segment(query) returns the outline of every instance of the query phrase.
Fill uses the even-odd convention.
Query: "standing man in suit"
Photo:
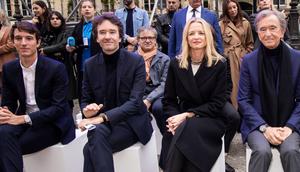
[[[66,144],[73,140],[75,136],[75,129],[71,111],[67,102],[67,94],[68,82],[67,73],[64,64],[57,62],[46,57],[42,57],[38,56],[37,49],[40,43],[40,37],[39,32],[34,24],[27,22],[18,22],[13,26],[11,38],[19,55],[18,59],[8,63],[3,66],[3,85],[2,100],[0,110],[0,172],[23,172],[23,166],[22,155],[32,153],[43,149],[59,142]]]
[[[189,4],[187,8],[182,9],[175,13],[173,19],[169,36],[168,52],[169,58],[173,58],[181,52],[182,38],[183,30],[187,21],[194,17],[198,18],[202,18],[211,25],[214,30],[212,31],[215,33],[216,47],[218,53],[223,54],[224,48],[223,50],[223,45],[220,27],[219,28],[218,20],[216,14],[206,9],[201,6],[202,2],[202,0],[189,0]]]
[[[293,49],[282,41],[285,31],[287,23],[283,14],[277,11],[268,10],[264,10],[257,14],[255,21],[256,30],[258,34],[258,37],[262,44],[254,51],[244,57],[242,62],[238,96],[239,107],[243,117],[241,128],[242,137],[244,142],[247,142],[252,151],[251,158],[249,164],[249,172],[264,172],[268,171],[272,156],[271,147],[275,147],[279,150],[281,161],[284,171],[289,172],[294,172],[299,171],[300,167],[300,138],[299,134],[300,130],[300,58],[300,52]]]
[[[123,36],[123,29],[122,24],[118,18],[112,14],[105,14],[94,19],[93,28],[93,34],[97,36],[97,41],[102,48],[102,52],[90,58],[84,65],[84,71],[81,108],[83,113],[86,118],[78,124],[82,130],[89,124],[95,125],[95,129],[88,131],[88,142],[84,148],[84,172],[113,172],[114,170],[112,153],[117,152],[129,147],[137,142],[145,144],[150,140],[153,131],[149,112],[143,102],[143,97],[146,84],[145,80],[146,78],[144,59],[140,56],[120,48]]]

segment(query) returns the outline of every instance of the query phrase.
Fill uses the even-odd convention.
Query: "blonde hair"
[[[188,34],[191,24],[196,23],[201,23],[204,29],[205,38],[206,42],[205,53],[204,59],[205,58],[207,62],[207,67],[210,67],[215,64],[220,60],[224,58],[216,51],[215,46],[214,39],[212,31],[213,28],[204,20],[200,18],[193,18],[187,22],[184,29],[183,33],[182,46],[182,51],[180,55],[178,56],[179,62],[179,67],[184,69],[188,69],[189,60],[190,56],[189,57],[190,47],[188,41]]]
[[[0,22],[3,26],[9,26],[10,24],[10,22],[7,15],[6,16],[6,12],[2,9],[0,11],[0,16],[2,16],[2,20]]]

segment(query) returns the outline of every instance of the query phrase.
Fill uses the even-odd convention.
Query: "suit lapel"
[[[41,84],[40,82],[42,81],[42,77],[44,76],[44,67],[42,66],[47,66],[44,63],[43,59],[44,58],[39,56],[37,61],[35,75],[35,89],[34,87],[35,96],[37,104],[38,104],[38,99],[37,101],[39,90],[39,88]]]
[[[20,98],[20,105],[23,101],[24,103],[26,102],[26,98],[25,89],[23,75],[22,69],[20,65],[19,60],[18,63],[16,67],[17,67],[16,69],[17,85],[19,86],[17,86]]]
[[[199,94],[199,90],[195,81],[191,66],[189,64],[189,66],[188,70],[179,68],[179,80],[181,80],[183,85],[187,91],[196,103],[197,102],[202,101],[200,96]]]
[[[125,66],[126,66],[124,59],[125,54],[123,53],[125,53],[121,48],[120,52],[120,56],[117,64],[117,77],[116,75],[117,83],[116,87],[117,99],[119,96],[119,90],[118,92],[120,84],[120,79],[123,73],[124,67]]]
[[[184,28],[186,23],[186,19],[187,11],[188,7],[187,6],[184,10],[183,8],[181,15],[180,13],[181,19],[179,22],[180,22],[180,26],[182,27],[182,31],[183,29]]]

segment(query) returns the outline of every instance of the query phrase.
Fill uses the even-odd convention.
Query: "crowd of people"
[[[73,100],[78,99],[84,119],[77,124],[78,129],[88,130],[88,141],[83,149],[84,161],[84,172],[114,172],[113,153],[123,150],[138,142],[145,144],[150,140],[153,130],[151,122],[153,116],[163,137],[159,163],[160,168],[166,172],[206,172],[210,170],[219,156],[222,146],[222,137],[224,137],[226,156],[229,151],[231,142],[237,131],[241,132],[243,142],[248,144],[252,151],[249,167],[249,172],[267,172],[272,158],[271,148],[275,146],[279,151],[284,171],[295,172],[300,168],[300,57],[300,52],[293,49],[287,44],[288,36],[287,22],[284,15],[272,7],[272,0],[258,0],[259,12],[248,17],[242,10],[237,0],[223,0],[223,12],[219,18],[214,12],[202,7],[202,0],[189,0],[188,6],[181,9],[179,0],[166,0],[167,8],[166,13],[158,16],[154,24],[150,23],[148,13],[137,6],[133,0],[123,0],[124,6],[112,13],[97,15],[94,0],[82,0],[79,8],[81,19],[71,32],[67,32],[65,19],[60,12],[48,9],[44,1],[38,0],[32,3],[33,18],[31,22],[20,21],[11,26],[5,11],[0,9],[0,79],[1,96],[0,119],[0,172],[23,172],[22,155],[35,152],[60,142],[66,145],[75,138],[75,124],[72,116]],[[226,172],[233,172],[236,170],[226,163]]]

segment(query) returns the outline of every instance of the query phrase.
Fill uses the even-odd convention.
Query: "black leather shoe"
[[[228,172],[235,172],[235,169],[227,163],[225,163],[225,171]]]

